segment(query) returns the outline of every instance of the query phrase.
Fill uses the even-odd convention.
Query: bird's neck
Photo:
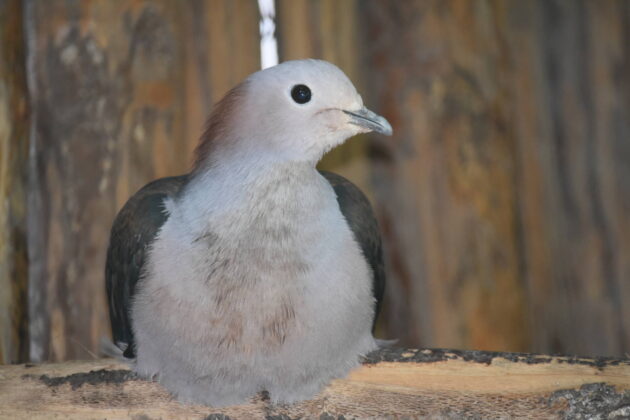
[[[225,162],[218,163],[193,177],[178,200],[183,217],[200,226],[229,218],[234,224],[249,223],[254,217],[279,217],[282,213],[285,217],[296,216],[298,212],[317,210],[321,205],[319,197],[329,189],[328,184],[319,174],[312,163],[295,161],[269,161],[261,158],[256,160],[229,165]]]

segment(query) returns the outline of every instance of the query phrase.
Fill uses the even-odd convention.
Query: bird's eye
[[[291,95],[294,101],[299,104],[304,104],[310,101],[311,97],[311,91],[307,85],[300,84],[293,87],[291,91]]]

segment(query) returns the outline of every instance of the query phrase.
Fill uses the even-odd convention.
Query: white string
[[[261,39],[260,43],[261,59],[261,68],[263,69],[274,66],[278,64],[278,50],[277,41],[275,37],[275,5],[274,0],[258,0],[258,4],[260,12],[261,18],[259,25]]]

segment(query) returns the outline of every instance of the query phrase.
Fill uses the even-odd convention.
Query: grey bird
[[[261,391],[267,391],[272,401],[289,403],[311,398],[333,378],[342,377],[359,364],[361,357],[377,347],[372,331],[385,286],[380,234],[369,202],[358,188],[341,176],[315,169],[320,157],[355,134],[372,131],[392,135],[390,123],[364,107],[361,97],[343,71],[326,61],[310,60],[289,61],[253,74],[229,92],[214,108],[196,151],[196,159],[190,174],[157,180],[140,189],[119,212],[112,227],[106,265],[106,285],[114,341],[140,376],[159,381],[181,401],[220,406],[241,403]]]

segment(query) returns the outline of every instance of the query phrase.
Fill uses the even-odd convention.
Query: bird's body
[[[295,148],[287,137],[296,122],[290,120],[286,130],[261,127],[245,138],[239,130],[221,125],[227,120],[237,124],[246,110],[257,102],[248,99],[265,78],[261,71],[246,81],[247,92],[235,90],[214,111],[209,131],[199,147],[196,167],[190,175],[160,180],[148,185],[129,201],[114,223],[107,264],[107,281],[114,340],[128,346],[124,354],[135,357],[135,370],[144,377],[156,378],[182,400],[215,405],[243,402],[258,391],[267,390],[274,401],[291,402],[311,397],[333,378],[343,376],[359,363],[359,357],[376,348],[371,330],[383,282],[382,261],[376,224],[365,197],[347,181],[335,175],[318,173],[314,165],[325,151],[344,140],[349,134],[329,135],[320,147],[297,131]],[[327,63],[306,61],[297,66],[311,72],[330,72],[347,87],[338,69]],[[328,132],[340,116],[322,125]],[[316,116],[323,111],[314,109],[308,116]],[[236,103],[242,107],[240,111],[233,110]],[[282,75],[270,73],[280,81]],[[300,107],[290,112],[304,112]]]

